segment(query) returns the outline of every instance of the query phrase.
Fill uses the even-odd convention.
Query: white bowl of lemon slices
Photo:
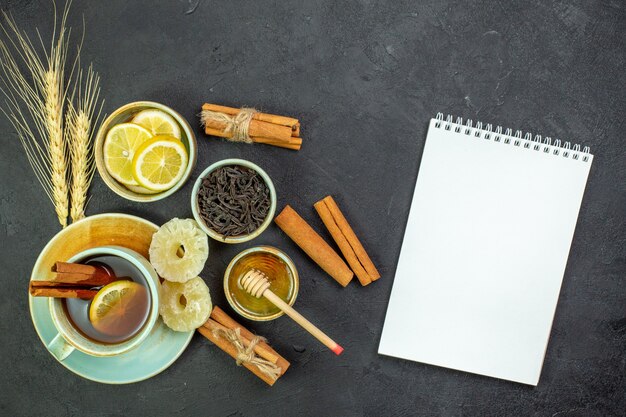
[[[94,146],[97,169],[104,182],[117,194],[132,201],[147,202],[160,200],[176,192],[188,180],[195,165],[197,157],[197,145],[195,136],[189,124],[179,113],[160,103],[145,101],[140,101],[127,104],[114,111],[102,124],[97,134]]]

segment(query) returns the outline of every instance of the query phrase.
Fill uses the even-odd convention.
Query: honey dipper
[[[343,348],[334,341],[294,309],[275,294],[269,289],[270,285],[268,278],[264,273],[256,269],[251,269],[242,276],[241,281],[242,288],[251,295],[258,298],[264,297],[289,316],[297,323],[331,350],[338,356],[343,352]]]

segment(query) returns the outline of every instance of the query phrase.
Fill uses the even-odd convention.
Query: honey
[[[238,255],[232,262],[226,272],[225,283],[225,289],[227,297],[233,308],[245,317],[255,320],[270,320],[283,313],[278,308],[264,297],[257,298],[247,293],[241,285],[241,279],[245,273],[252,269],[257,269],[266,275],[270,283],[270,289],[288,304],[292,304],[297,294],[298,288],[298,283],[297,273],[290,259],[283,252],[271,247],[255,247],[247,250]]]

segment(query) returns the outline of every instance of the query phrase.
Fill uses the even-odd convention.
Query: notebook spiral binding
[[[478,122],[474,125],[471,119],[466,120],[464,125],[463,118],[457,117],[455,123],[453,115],[447,115],[444,120],[444,113],[437,113],[435,127],[444,129],[449,131],[453,130],[457,133],[502,143],[534,150],[576,160],[581,159],[584,163],[589,161],[590,148],[586,145],[581,151],[581,147],[578,143],[573,145],[567,141],[563,143],[558,139],[552,140],[551,136],[542,138],[542,135],[533,135],[527,132],[523,135],[522,131],[517,129],[514,135],[512,129],[508,128],[503,132],[503,128],[497,125],[494,129],[492,124],[486,124],[484,127],[482,122]]]

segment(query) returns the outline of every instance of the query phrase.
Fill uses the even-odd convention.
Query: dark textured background
[[[334,194],[382,272],[382,279],[364,289],[355,283],[342,290],[274,226],[252,243],[229,247],[211,242],[211,256],[203,274],[218,305],[228,307],[220,287],[224,267],[239,250],[264,242],[283,248],[296,262],[302,276],[297,308],[345,346],[344,356],[335,357],[286,317],[267,324],[243,322],[266,337],[293,365],[276,386],[270,389],[197,334],[175,365],[148,381],[126,386],[104,386],[76,377],[54,361],[35,334],[29,316],[26,293],[29,274],[39,251],[59,229],[51,206],[39,188],[9,124],[1,117],[0,257],[3,270],[0,279],[0,415],[81,416],[85,415],[296,416],[478,415],[623,416],[626,405],[626,244],[626,156],[624,147],[625,73],[625,13],[623,1],[366,1],[201,1],[196,11],[187,15],[188,1],[74,1],[70,20],[78,36],[82,13],[87,26],[82,60],[92,61],[102,77],[107,112],[134,100],[155,100],[179,110],[195,127],[199,142],[198,166],[191,181],[174,196],[153,204],[131,203],[112,193],[96,175],[87,213],[124,212],[138,215],[160,224],[175,216],[190,217],[189,196],[195,176],[210,163],[226,157],[243,157],[261,165],[272,176],[277,189],[280,208],[289,203],[319,230],[324,230],[311,205],[326,194]],[[439,111],[539,133],[591,146],[595,158],[580,214],[540,383],[536,388],[377,355],[377,347],[429,119]],[[204,101],[234,105],[252,105],[269,112],[296,116],[302,121],[304,145],[300,153],[264,146],[235,145],[204,136],[195,117]],[[46,1],[0,1],[31,34],[37,25],[47,37],[52,26],[52,6]],[[559,187],[547,178],[543,186]],[[299,354],[292,345],[306,348]]]

